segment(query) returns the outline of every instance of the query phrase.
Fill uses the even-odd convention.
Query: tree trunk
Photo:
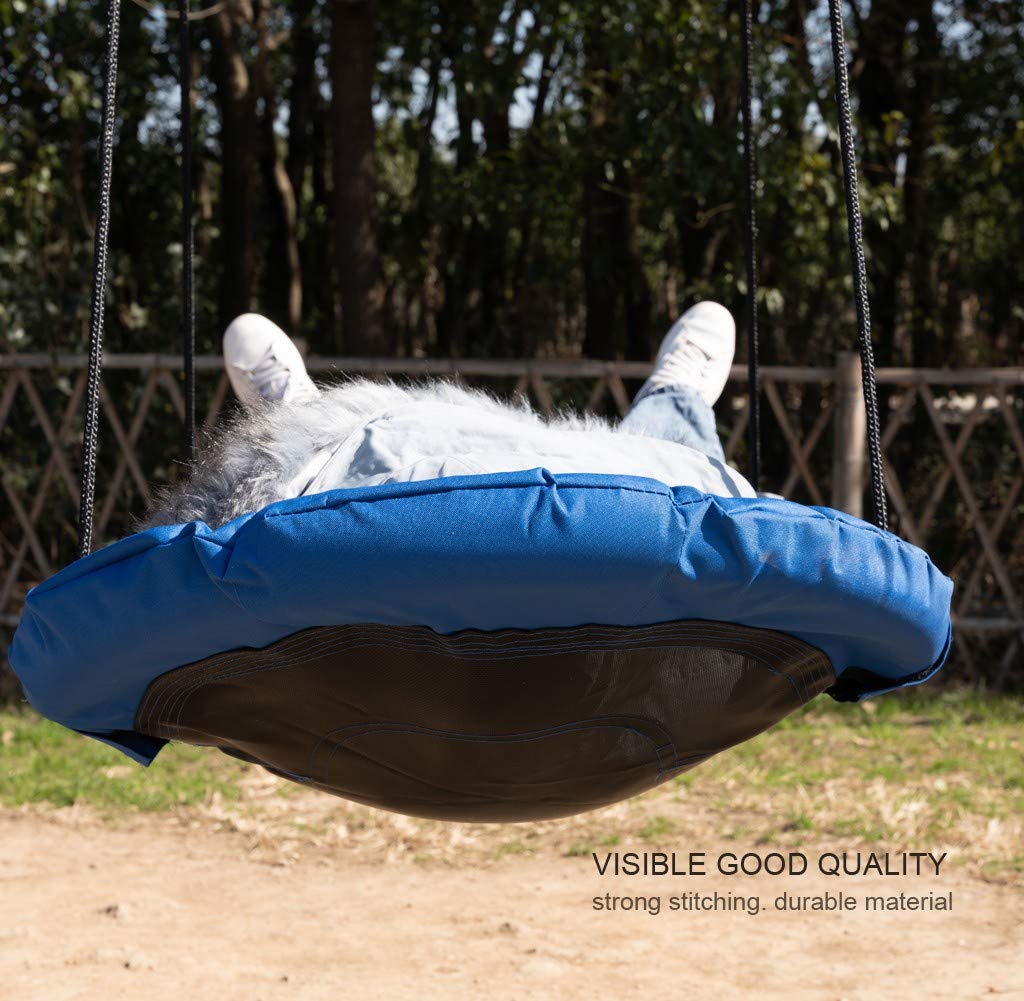
[[[258,106],[263,106],[258,125],[260,132],[259,156],[266,202],[270,217],[269,240],[265,255],[261,297],[265,303],[264,312],[293,336],[299,334],[302,312],[302,276],[297,227],[298,212],[296,195],[275,130],[278,108],[270,62],[272,49],[261,26],[254,75],[258,92]]]
[[[392,347],[384,326],[384,293],[376,229],[375,127],[372,114],[372,95],[375,73],[375,42],[376,0],[333,0],[330,68],[332,91],[332,131],[334,194],[335,273],[341,300],[344,350],[359,355],[389,353]]]
[[[306,232],[303,242],[305,290],[304,294],[305,312],[312,350],[325,354],[337,351],[341,343],[338,298],[334,280],[333,260],[334,206],[333,191],[330,180],[331,169],[330,142],[331,125],[329,109],[325,101],[318,101],[312,124],[312,161],[310,174],[312,206],[324,208],[322,212],[310,211],[306,218]]]
[[[302,314],[302,276],[297,231],[297,207],[295,195],[285,164],[278,151],[270,111],[274,104],[269,99],[261,124],[262,132],[261,166],[263,175],[263,185],[271,217],[270,235],[266,252],[263,294],[266,304],[265,312],[293,336],[299,333]]]
[[[586,293],[586,326],[583,351],[589,356],[607,359],[615,358],[624,347],[627,358],[650,358],[652,295],[638,251],[636,236],[639,224],[632,171],[627,164],[631,150],[618,135],[617,118],[625,113],[619,107],[622,89],[603,24],[597,18],[591,22],[586,35],[588,136],[585,160],[583,262]],[[615,335],[624,327],[624,343]]]
[[[938,90],[937,69],[942,46],[931,0],[920,0],[915,4],[917,46],[913,66],[913,88],[909,100],[910,122],[906,168],[903,191],[909,256],[912,364],[923,367],[942,365],[950,360],[952,332],[943,332],[938,325],[937,263],[933,243],[934,229],[929,212],[928,156],[933,140],[933,107]]]
[[[532,276],[541,273],[544,266],[544,241],[537,238],[541,227],[541,215],[544,208],[543,197],[537,189],[527,188],[524,193],[522,209],[518,219],[519,245],[512,270],[512,315],[519,331],[520,349],[525,357],[536,354],[537,344],[553,335],[553,331],[546,328]],[[528,177],[538,170],[542,153],[541,132],[546,118],[549,95],[560,56],[553,35],[543,48],[536,95],[531,122],[523,139],[523,174]]]
[[[858,109],[862,173],[866,184],[894,184],[896,179],[898,162],[898,144],[887,142],[886,132],[889,116],[905,107],[905,57],[907,28],[913,13],[905,0],[874,0],[868,17],[858,22],[859,30],[856,41],[856,54],[851,73]],[[905,264],[904,245],[900,234],[883,228],[868,215],[864,224],[866,241],[870,249],[869,263],[873,297],[872,324],[877,340],[877,359],[880,365],[897,364],[897,331],[899,327],[901,302],[900,291]]]
[[[236,315],[251,310],[254,250],[255,177],[253,152],[257,127],[255,98],[239,37],[240,24],[251,17],[251,10],[245,2],[232,1],[212,19],[212,59],[211,68],[221,123],[221,252],[223,268],[219,305],[220,324],[223,329]]]
[[[637,238],[639,226],[638,211],[639,198],[634,190],[634,185],[622,166],[622,190],[620,194],[620,216],[623,229],[621,244],[622,251],[624,310],[626,333],[625,356],[632,360],[649,360],[652,356],[652,323],[653,295],[645,272]]]
[[[294,12],[292,74],[289,102],[287,173],[298,204],[302,205],[304,184],[313,157],[314,123],[319,98],[316,65],[318,42],[314,21],[315,0],[296,0]]]
[[[467,68],[458,46],[453,44],[446,53],[450,63],[458,131],[455,141],[455,161],[451,182],[455,190],[457,209],[452,215],[453,221],[444,234],[439,262],[444,289],[443,302],[437,318],[438,348],[441,354],[451,357],[461,357],[466,351],[469,302],[474,285],[473,268],[477,263],[472,252],[472,245],[475,222],[464,223],[468,210],[465,204],[465,188],[462,176],[477,158],[478,149],[473,136],[473,102],[466,74]]]
[[[583,350],[586,356],[610,360],[616,356],[615,316],[618,297],[616,288],[618,277],[615,219],[617,207],[609,176],[611,130],[609,122],[611,99],[611,62],[607,39],[599,20],[595,20],[588,28],[585,39],[587,67],[586,93],[587,127],[583,188],[583,206],[584,228],[582,244],[586,314]]]

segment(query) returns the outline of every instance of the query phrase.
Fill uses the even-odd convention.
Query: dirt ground
[[[1024,998],[1024,906],[1019,886],[993,884],[959,870],[936,880],[868,877],[844,881],[842,889],[855,894],[953,892],[953,912],[784,914],[769,908],[756,916],[731,912],[597,913],[591,899],[604,893],[670,896],[694,887],[684,879],[600,878],[589,855],[571,857],[542,844],[535,852],[461,864],[410,861],[313,844],[284,852],[262,850],[244,833],[209,821],[151,814],[109,824],[85,811],[0,811],[0,999],[18,1001],[110,998],[239,1001],[346,998],[553,999],[640,997],[730,999]],[[816,894],[837,890],[836,881],[819,875],[780,880],[754,877],[741,889],[769,904],[780,891]],[[736,893],[736,881],[713,875],[701,880],[701,892]]]

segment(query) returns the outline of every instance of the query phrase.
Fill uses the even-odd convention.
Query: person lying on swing
[[[713,301],[694,305],[674,324],[662,342],[652,374],[642,386],[627,416],[616,424],[597,417],[566,414],[546,419],[524,402],[504,404],[489,394],[443,381],[408,387],[358,378],[319,387],[310,379],[296,344],[271,321],[257,314],[244,314],[231,323],[222,339],[226,371],[244,410],[204,449],[185,481],[163,493],[145,521],[145,527],[201,520],[214,528],[277,501],[337,489],[447,477],[544,468],[553,473],[585,472],[641,476],[719,496],[756,497],[752,485],[726,463],[712,408],[727,382],[735,350],[735,324],[729,311]]]

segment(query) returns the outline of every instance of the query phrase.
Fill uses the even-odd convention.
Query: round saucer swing
[[[722,498],[633,476],[550,473],[540,469],[334,491],[277,503],[214,530],[201,522],[149,529],[91,553],[120,0],[108,0],[107,57],[80,521],[80,558],[29,593],[8,659],[40,713],[148,764],[169,739],[212,746],[295,781],[360,802],[413,815],[453,820],[520,821],[582,812],[639,793],[762,731],[823,692],[847,701],[922,682],[941,667],[949,648],[951,582],[917,549],[888,532],[843,27],[839,0],[829,0],[847,206],[868,425],[875,526],[835,511],[772,499]],[[752,482],[759,480],[754,154],[751,118],[752,6],[744,2],[743,37]],[[188,440],[194,449],[194,323],[192,301],[189,101],[183,107],[184,326]],[[189,51],[187,0],[178,0],[182,53]],[[188,58],[182,58],[182,94],[189,94]]]

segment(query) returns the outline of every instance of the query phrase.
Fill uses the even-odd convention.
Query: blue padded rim
[[[842,513],[771,499],[721,498],[639,477],[583,474],[555,475],[538,469],[334,491],[275,504],[214,530],[201,523],[156,528],[124,539],[72,564],[30,592],[8,655],[30,701],[44,716],[116,746],[140,762],[151,761],[161,743],[132,731],[135,709],[149,682],[168,670],[238,647],[261,648],[303,628],[368,622],[427,626],[443,634],[466,629],[565,627],[587,624],[640,625],[686,619],[726,621],[788,633],[826,652],[838,676],[852,665],[880,675],[878,684],[859,682],[849,697],[858,698],[925,680],[941,666],[949,647],[952,585],[919,548]]]

